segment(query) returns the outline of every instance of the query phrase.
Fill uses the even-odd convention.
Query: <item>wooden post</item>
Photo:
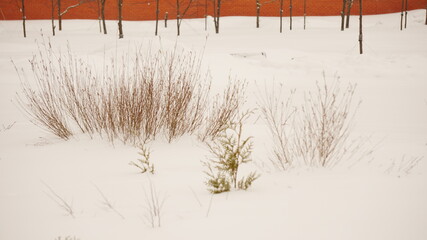
[[[259,23],[260,11],[261,5],[259,1],[261,0],[256,0],[256,28],[259,28]]]
[[[360,54],[363,54],[363,29],[362,31],[363,25],[362,20],[363,14],[362,12],[363,8],[362,6],[363,0],[359,0],[359,46]]]
[[[124,37],[123,33],[122,16],[122,12],[123,0],[118,0],[118,16],[119,20],[118,24],[119,32],[119,39],[123,38]]]
[[[353,0],[347,0],[347,6],[346,21],[345,28],[349,28],[350,20],[351,9],[353,4]]]
[[[26,1],[22,0],[21,5],[22,3],[21,9],[22,13],[23,25],[23,29],[24,39],[26,36],[26,27],[25,20],[26,22],[25,7],[25,2]]]
[[[400,26],[400,30],[403,30],[403,23],[404,9],[404,0],[402,0],[401,13],[401,19]]]
[[[219,24],[220,16],[221,4],[221,0],[217,0],[216,18],[216,22],[215,27],[217,35],[219,32]]]
[[[214,0],[214,19],[215,31],[217,35],[219,32],[219,24],[220,16],[221,4],[221,0],[216,0],[216,3]]]
[[[158,30],[159,14],[159,4],[160,0],[156,0],[156,21],[155,32],[155,36],[159,35],[158,34]]]
[[[304,0],[304,31],[306,28],[306,0]]]
[[[292,30],[292,9],[293,7],[292,0],[290,0],[290,7],[289,5],[290,12],[290,30]]]
[[[177,28],[177,36],[180,36],[180,4],[179,0],[176,0],[176,6],[177,14],[176,18]]]
[[[61,7],[61,0],[57,0],[58,14],[58,19],[59,31],[62,31],[62,22]]]
[[[283,17],[283,10],[284,0],[280,0],[280,33],[282,33]]]
[[[105,19],[105,1],[107,0],[101,0],[101,14],[103,29],[104,34],[107,34],[107,31]]]
[[[207,8],[208,4],[208,0],[205,0],[205,31],[207,31],[207,22],[208,12]]]
[[[343,4],[341,14],[341,31],[344,31],[345,17],[346,1],[347,0],[343,0]]]
[[[101,16],[100,3],[101,5],[100,0],[95,1],[97,2],[98,19],[99,30],[101,34],[102,33],[101,18]]]
[[[404,27],[406,30],[407,26],[407,22],[408,8],[408,0],[405,0],[405,22]]]
[[[55,31],[54,16],[55,13],[54,8],[54,0],[51,0],[51,18],[52,32],[54,37],[55,35]]]

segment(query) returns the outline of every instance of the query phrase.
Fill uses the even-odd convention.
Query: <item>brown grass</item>
[[[113,58],[110,63],[103,65],[103,74],[96,73],[95,68],[80,58],[75,57],[70,50],[64,55],[55,53],[49,43],[43,43],[31,61],[32,71],[34,81],[22,80],[22,93],[19,98],[22,107],[36,125],[43,127],[61,138],[66,139],[79,132],[93,136],[97,134],[111,141],[118,139],[126,143],[137,145],[156,138],[160,134],[170,141],[185,134],[192,134],[199,133],[207,118],[210,125],[205,135],[211,135],[226,122],[227,118],[234,117],[236,110],[241,104],[243,82],[230,83],[230,89],[226,89],[224,100],[218,107],[214,101],[214,107],[209,107],[210,81],[207,74],[201,74],[201,57],[194,53],[174,49],[169,51],[161,50],[136,51],[135,55],[127,55],[120,58]]]
[[[273,153],[272,162],[275,167],[279,169],[285,170],[292,167],[295,157],[295,146],[291,146],[296,143],[292,141],[290,135],[293,129],[292,126],[294,124],[295,114],[297,109],[293,104],[293,97],[295,93],[295,90],[291,90],[286,98],[282,84],[279,87],[273,86],[270,93],[266,88],[264,95],[260,97],[258,103],[261,114],[269,128],[273,143],[272,145],[273,149]]]
[[[205,118],[205,124],[199,133],[199,137],[202,141],[214,139],[216,137],[228,127],[228,123],[235,121],[243,106],[245,101],[245,92],[247,85],[246,81],[229,79],[229,82],[227,86],[222,95],[217,95],[214,100]]]
[[[333,167],[345,159],[350,157],[361,148],[362,144],[361,140],[354,140],[350,139],[350,135],[354,117],[359,104],[354,105],[353,101],[356,85],[348,84],[343,90],[338,77],[331,83],[327,83],[325,75],[322,83],[317,82],[316,91],[305,94],[303,104],[298,106],[293,103],[295,90],[291,91],[287,98],[283,93],[283,86],[269,93],[264,94],[260,99],[258,104],[262,115],[271,133],[273,141],[273,153],[272,162],[278,168],[284,170],[297,166],[318,167]]]

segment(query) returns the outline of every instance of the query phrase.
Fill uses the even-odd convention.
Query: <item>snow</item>
[[[22,38],[21,21],[0,21],[0,131],[0,239],[63,239],[68,236],[81,240],[136,239],[353,239],[375,240],[427,239],[427,166],[425,158],[427,154],[427,29],[424,23],[425,11],[418,10],[409,12],[407,29],[399,30],[400,14],[364,16],[364,55],[358,55],[358,38],[357,17],[352,18],[351,28],[340,32],[340,17],[307,17],[307,30],[302,30],[303,18],[294,18],[294,27],[291,32],[284,23],[284,32],[280,35],[278,18],[261,18],[261,29],[255,29],[255,17],[222,17],[220,34],[216,35],[211,22],[206,33],[203,19],[183,20],[180,38],[176,36],[176,30],[171,21],[167,30],[160,24],[160,37],[154,37],[154,22],[124,22],[125,39],[117,40],[115,21],[107,22],[109,35],[99,34],[98,22],[94,20],[65,20],[62,31],[51,37],[49,20],[27,21],[27,38]],[[202,163],[210,153],[196,138],[186,136],[169,144],[163,138],[150,143],[151,157],[156,169],[155,175],[140,174],[136,168],[127,164],[139,157],[137,148],[117,142],[113,145],[105,140],[78,135],[68,141],[63,141],[34,125],[23,114],[16,99],[16,92],[20,91],[19,79],[11,60],[20,69],[26,70],[26,78],[31,79],[29,60],[37,50],[37,44],[49,38],[57,52],[66,50],[68,44],[74,53],[97,64],[107,55],[111,56],[125,54],[136,47],[172,48],[176,45],[190,51],[203,52],[203,65],[210,70],[214,91],[221,91],[230,77],[248,80],[247,107],[256,107],[256,101],[262,88],[270,88],[279,83],[302,94],[315,88],[316,81],[322,81],[322,73],[330,81],[337,75],[345,83],[357,83],[356,98],[362,100],[352,133],[357,136],[370,137],[365,146],[375,149],[373,154],[359,162],[353,168],[311,169],[296,168],[284,173],[271,167],[269,159],[272,148],[269,134],[262,120],[248,122],[246,133],[254,136],[255,148],[253,156],[254,162],[248,168],[257,170],[262,176],[246,191],[234,191],[213,196],[205,189]],[[153,228],[146,222],[147,196],[153,185],[164,203],[160,227]],[[398,171],[386,172],[392,164],[412,158],[423,158],[408,175]],[[73,207],[74,219],[57,204],[50,188]],[[105,205],[105,201],[97,188],[124,218]]]

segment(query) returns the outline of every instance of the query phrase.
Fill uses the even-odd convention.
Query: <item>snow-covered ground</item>
[[[22,38],[21,21],[0,21],[0,240],[25,239],[63,239],[68,236],[79,240],[136,239],[297,239],[420,240],[427,239],[427,28],[424,24],[425,10],[409,11],[407,29],[399,31],[400,14],[364,16],[364,54],[359,56],[357,18],[353,16],[350,29],[340,32],[340,17],[307,17],[307,30],[302,30],[303,18],[294,18],[293,30],[289,31],[285,22],[284,32],[279,34],[279,18],[261,18],[261,29],[255,29],[255,17],[222,17],[220,34],[214,34],[211,20],[206,33],[203,19],[183,20],[181,35],[177,39],[175,25],[171,20],[166,30],[161,23],[159,38],[154,36],[154,22],[124,22],[125,39],[117,40],[115,21],[107,22],[110,35],[99,34],[98,22],[94,20],[68,20],[63,23],[64,30],[51,38],[50,21],[27,21],[27,38]],[[20,91],[19,79],[11,60],[20,68],[26,69],[28,79],[32,78],[28,61],[37,50],[37,43],[48,37],[55,50],[64,52],[68,43],[80,57],[94,62],[106,55],[122,54],[136,46],[170,48],[177,45],[186,49],[203,53],[203,64],[210,69],[214,90],[226,86],[229,77],[247,80],[249,84],[247,92],[247,108],[256,107],[256,100],[263,88],[270,88],[279,82],[301,94],[315,88],[316,81],[322,81],[324,72],[328,81],[339,75],[343,83],[356,83],[357,87],[355,99],[362,100],[352,134],[369,138],[367,145],[375,151],[352,168],[312,169],[295,169],[285,172],[274,169],[269,160],[272,149],[265,123],[261,120],[248,122],[247,133],[254,137],[255,147],[253,156],[254,164],[247,167],[257,170],[262,175],[249,190],[212,195],[206,189],[202,163],[209,154],[205,146],[192,137],[184,137],[170,144],[161,139],[149,144],[152,150],[151,158],[157,171],[154,175],[138,173],[138,169],[127,164],[139,157],[137,148],[78,135],[68,141],[62,140],[32,124],[22,113],[16,101],[16,93]],[[150,186],[154,186],[164,204],[161,219],[161,227],[152,228],[147,222],[147,198],[150,194]],[[423,158],[409,174],[397,171],[387,172],[393,163]],[[55,194],[73,206],[74,217],[67,215]],[[115,209],[105,206],[107,200],[111,202]]]

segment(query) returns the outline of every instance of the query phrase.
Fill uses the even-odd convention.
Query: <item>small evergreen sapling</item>
[[[204,172],[207,174],[209,179],[204,183],[208,186],[208,191],[214,194],[222,193],[223,192],[227,192],[231,190],[231,185],[228,176],[222,171],[220,171],[214,172],[210,163],[206,162],[204,163],[208,170]],[[215,169],[219,168],[215,165]]]
[[[150,160],[150,154],[151,152],[149,148],[144,145],[141,145],[140,148],[140,152],[137,154],[141,155],[142,158],[141,159],[137,159],[137,162],[133,161],[132,160],[129,164],[138,168],[141,170],[141,173],[150,172],[148,173],[154,174],[154,165]]]
[[[252,184],[252,182],[256,180],[259,176],[256,172],[252,172],[246,177],[242,177],[240,181],[239,179],[238,186],[239,189],[247,190]]]
[[[249,115],[249,113],[245,113],[237,123],[230,122],[227,128],[222,131],[211,143],[207,143],[208,146],[213,158],[203,164],[208,168],[205,172],[208,177],[206,184],[210,192],[215,194],[230,191],[232,187],[236,189],[240,189],[247,190],[251,185],[259,176],[256,172],[249,173],[249,175],[238,180],[238,171],[240,166],[251,161],[251,155],[253,148],[252,137],[243,138],[243,123]]]

